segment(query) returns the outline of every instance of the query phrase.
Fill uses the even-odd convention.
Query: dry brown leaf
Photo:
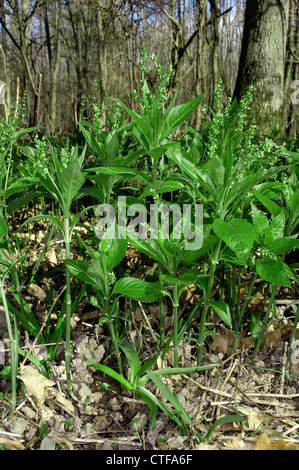
[[[30,284],[27,288],[27,293],[30,295],[32,295],[41,301],[44,301],[47,297],[46,293],[42,288],[35,284]]]
[[[296,450],[296,446],[295,444],[291,442],[287,442],[282,439],[280,439],[271,443],[266,433],[262,433],[257,439],[256,444],[255,442],[254,450]]]
[[[270,450],[296,450],[296,446],[295,444],[291,442],[287,442],[282,439],[272,442]]]
[[[59,391],[55,392],[55,399],[66,412],[71,415],[74,415],[75,411],[75,408],[71,401],[65,397],[59,392],[57,392]]]
[[[46,253],[45,256],[45,258],[49,263],[51,267],[56,267],[58,264],[58,262],[56,254],[54,248],[49,248]]]
[[[297,376],[299,376],[299,363],[294,363],[290,362],[289,371],[290,374]]]
[[[257,292],[257,293],[252,299],[248,305],[249,309],[254,312],[258,310],[264,298],[264,296],[261,292]],[[245,300],[247,295],[247,291],[251,282],[252,281],[248,281],[241,284],[240,289],[240,300],[243,301]]]
[[[228,440],[224,443],[225,447],[232,449],[240,449],[244,448],[244,441],[240,438],[232,439],[231,437],[230,439],[226,439]]]
[[[20,373],[19,378],[23,381],[26,388],[26,392],[32,397],[37,400],[38,405],[40,406],[48,399],[54,399],[68,414],[73,415],[75,411],[74,407],[70,400],[66,398],[58,391],[52,388],[56,383],[46,378],[41,374],[35,368],[31,366],[26,366],[21,369]]]
[[[199,444],[195,447],[195,450],[218,450],[214,448],[216,447],[215,446],[207,444],[208,443],[203,442]]]
[[[287,324],[280,328],[270,331],[267,332],[264,336],[261,345],[261,349],[263,350],[267,349],[270,345],[271,344],[278,343],[281,341],[289,341],[293,327],[289,324]]]
[[[226,355],[230,353],[231,347],[231,339],[229,335],[216,335],[218,336],[214,336],[212,343],[210,344],[210,348],[215,352],[219,352],[224,354]]]
[[[224,334],[220,335],[214,336],[210,348],[215,352],[220,352],[226,355],[230,354],[232,345],[234,332],[226,330]],[[243,333],[239,333],[236,340],[236,349],[250,348],[254,348],[255,344],[251,337],[244,337]]]
[[[55,382],[48,379],[38,372],[38,370],[33,367],[28,365],[21,368],[19,378],[22,380],[26,388],[26,391],[30,397],[31,396],[36,399],[39,406],[43,404],[47,396],[47,388],[55,386]]]
[[[263,420],[262,416],[260,413],[260,412],[254,410],[250,412],[247,418],[248,423],[249,427],[246,427],[247,430],[251,430],[253,431],[257,430],[260,426]]]
[[[3,449],[10,450],[23,450],[25,449],[24,445],[19,442],[19,441],[8,439],[4,437],[5,438],[0,438],[0,445],[5,448]]]
[[[189,300],[191,305],[198,303],[198,302],[200,299],[200,295],[195,293],[197,290],[197,289],[196,285],[192,284],[187,286],[183,289],[183,290],[180,297],[182,304],[186,304]]]
[[[269,439],[266,433],[261,433],[263,434],[259,435],[256,441],[254,448],[254,450],[270,450],[271,444]]]

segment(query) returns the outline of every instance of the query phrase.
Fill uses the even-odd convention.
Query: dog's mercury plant
[[[299,192],[298,154],[286,150],[269,137],[259,142],[255,136],[255,123],[248,121],[248,111],[252,100],[251,89],[240,102],[229,100],[226,106],[222,103],[222,83],[218,83],[214,98],[214,108],[209,111],[205,105],[201,111],[206,113],[200,130],[193,129],[186,121],[202,105],[203,95],[182,104],[176,105],[178,93],[168,102],[169,83],[173,72],[171,66],[164,72],[155,53],[150,56],[142,49],[139,63],[141,75],[140,89],[132,94],[136,112],[128,107],[126,96],[122,101],[105,98],[104,110],[98,108],[96,98],[99,83],[94,83],[92,106],[88,108],[86,98],[82,98],[81,117],[85,118],[91,109],[91,122],[79,122],[80,138],[87,142],[83,148],[68,141],[57,145],[39,134],[30,145],[17,145],[17,139],[29,131],[17,131],[21,121],[0,122],[0,268],[0,294],[9,328],[12,364],[16,364],[18,354],[24,353],[21,348],[16,351],[18,336],[11,320],[20,321],[29,335],[38,336],[39,325],[32,311],[25,304],[26,316],[22,311],[16,264],[2,254],[12,243],[9,238],[9,224],[17,209],[39,197],[55,199],[55,212],[46,212],[33,218],[48,218],[54,227],[62,233],[65,247],[63,301],[53,330],[49,319],[46,332],[38,337],[42,344],[53,342],[46,360],[53,361],[60,338],[65,334],[65,368],[69,395],[76,401],[71,376],[71,318],[86,292],[86,299],[102,310],[100,322],[108,336],[106,360],[112,366],[114,358],[118,372],[103,364],[87,364],[119,381],[128,391],[139,394],[150,409],[152,427],[159,409],[167,414],[191,438],[193,423],[180,403],[161,379],[159,375],[199,372],[217,365],[204,366],[204,346],[214,332],[210,326],[212,308],[233,332],[233,350],[247,313],[247,308],[255,292],[257,277],[271,298],[268,308],[251,317],[250,332],[256,342],[255,357],[269,321],[278,286],[291,287],[290,278],[298,282],[291,266],[286,265],[285,256],[298,246],[299,212],[298,208]],[[98,239],[95,225],[103,214],[96,211],[101,204],[112,206],[121,195],[127,209],[138,202],[149,215],[152,206],[176,208],[168,219],[168,231],[158,231],[157,237],[137,237],[127,231],[124,237]],[[141,337],[150,330],[140,322],[140,339],[137,349],[128,342],[138,302],[148,304],[155,302],[159,305],[158,331],[153,332],[150,358],[141,357]],[[194,222],[197,206],[203,207],[203,234],[201,246],[186,250],[187,233],[196,235]],[[180,343],[191,340],[197,355],[197,366],[182,369]],[[140,253],[138,274],[127,272],[123,262],[127,255],[128,244]],[[181,304],[181,294],[192,283],[200,292],[200,302],[193,307]],[[176,236],[175,215],[183,215],[186,206],[193,207],[192,216],[182,225],[184,240]],[[74,231],[83,214],[88,214],[91,225],[84,239]],[[8,275],[13,284],[11,290],[18,301],[18,308],[6,301],[4,280]],[[240,300],[241,278],[247,274],[253,276],[244,301]],[[16,365],[11,369],[13,409],[16,403]],[[156,88],[152,91],[145,77],[148,71],[156,73]],[[158,360],[169,358],[173,365],[168,369],[157,369]],[[156,269],[154,277],[145,278],[145,268],[153,262]],[[146,387],[149,381],[159,389],[161,400]],[[130,315],[123,315],[124,298],[130,300]],[[175,139],[174,134],[181,125],[185,126],[182,140]],[[162,225],[162,218],[148,227],[150,231]],[[79,258],[72,258],[71,253],[74,240]],[[90,216],[86,196],[91,200],[94,218]],[[21,274],[26,283],[26,271],[20,261]],[[34,281],[37,269],[29,272],[30,282]],[[164,305],[170,306],[171,319],[167,318]],[[50,307],[53,299],[53,285],[47,302]],[[42,373],[47,374],[44,364],[38,363]],[[190,330],[195,331],[192,339],[186,336]],[[21,246],[17,245],[15,252],[21,251]],[[115,220],[120,220],[117,210]]]

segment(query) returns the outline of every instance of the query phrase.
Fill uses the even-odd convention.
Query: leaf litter
[[[12,421],[8,421],[9,405],[6,393],[7,381],[0,380],[0,445],[8,449],[41,448],[40,430],[43,425],[48,426],[50,436],[63,448],[109,450],[141,450],[146,449],[169,450],[218,450],[232,449],[239,450],[276,449],[293,450],[298,444],[299,395],[298,390],[299,371],[297,364],[290,364],[290,376],[285,375],[284,366],[291,325],[286,324],[279,328],[269,326],[253,368],[250,364],[253,344],[251,338],[240,332],[236,352],[230,357],[232,338],[230,330],[216,326],[218,334],[204,351],[203,363],[208,364],[218,363],[218,367],[205,372],[188,375],[169,375],[162,378],[170,390],[175,393],[196,427],[204,438],[212,424],[218,419],[229,414],[240,415],[247,418],[249,427],[242,423],[225,423],[214,430],[209,442],[197,443],[192,435],[183,436],[177,426],[164,413],[159,413],[155,427],[150,429],[150,414],[143,401],[124,390],[115,381],[86,365],[87,360],[101,363],[109,343],[104,328],[96,323],[101,314],[96,308],[90,317],[85,310],[86,302],[82,301],[72,319],[72,355],[71,364],[74,392],[78,399],[78,403],[71,401],[67,395],[63,344],[59,345],[54,361],[50,364],[51,372],[48,380],[33,364],[27,364],[19,370],[19,380],[25,385],[19,390],[17,411]],[[47,284],[40,287],[34,284],[27,287],[26,293],[37,310],[43,310],[48,292]],[[191,342],[179,342],[179,359],[181,367],[196,366]],[[52,251],[43,268],[45,272],[60,259],[59,250],[54,242],[55,260]],[[0,335],[8,347],[7,333],[3,310],[0,306]],[[154,303],[146,313],[140,304],[137,313],[137,321],[142,321],[145,313],[156,316]],[[155,347],[149,334],[143,341],[147,351]],[[43,349],[36,346],[31,353],[41,360],[43,356]],[[182,298],[183,302],[188,300],[193,292],[192,285]],[[159,393],[150,381],[147,387],[154,393]],[[291,299],[298,297],[298,293],[292,293]],[[163,367],[167,367],[167,361],[163,360]],[[162,366],[160,357],[157,363]],[[166,398],[160,395],[162,402]]]

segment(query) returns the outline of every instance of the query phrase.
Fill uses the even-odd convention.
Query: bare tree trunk
[[[2,28],[2,36],[1,34],[2,45],[0,45],[1,50],[3,57],[3,68],[5,84],[5,101],[4,105],[5,109],[5,119],[7,120],[8,116],[10,112],[11,101],[10,80],[10,75],[8,67],[7,58],[7,52],[8,48],[7,41],[7,34],[4,28]],[[1,16],[4,20],[5,22],[5,12],[4,5],[2,2],[0,5]]]
[[[61,6],[61,2],[58,0],[56,0],[53,5],[54,10],[53,14],[54,30],[52,36],[51,34],[48,17],[49,13],[49,4],[45,1],[44,8],[44,20],[46,35],[47,47],[49,63],[50,73],[50,100],[49,113],[47,125],[48,131],[51,133],[55,131],[56,122],[57,94],[57,76],[60,59],[61,42],[60,41],[60,20],[62,12]],[[52,46],[51,36],[54,37]]]
[[[98,5],[97,14],[97,25],[99,42],[98,47],[98,57],[99,81],[100,103],[100,109],[102,114],[102,118],[105,120],[104,112],[105,104],[105,93],[107,89],[107,44],[105,36],[104,24],[103,11],[103,0],[97,0]],[[103,122],[103,126],[107,123]]]
[[[285,73],[284,93],[285,99],[285,118],[286,132],[290,135],[296,136],[297,135],[295,114],[296,112],[295,106],[291,98],[293,92],[292,83],[297,79],[297,75],[299,60],[299,25],[297,17],[298,13],[298,6],[296,6],[294,0],[290,0],[289,20],[289,24],[287,40],[287,51]]]
[[[253,99],[252,112],[255,117],[261,133],[269,133],[276,127],[278,131],[285,133],[284,113],[283,109],[284,101],[285,63],[289,12],[289,0],[251,0],[246,2],[244,30],[238,76],[234,95],[239,99],[247,91],[249,86],[253,85]]]
[[[220,12],[218,2],[217,0],[209,0],[211,11],[212,35],[212,42],[211,65],[212,83],[212,87],[211,94],[213,95],[216,89],[219,78],[219,71],[218,67],[219,55],[219,22]]]
[[[196,22],[198,31],[196,45],[196,66],[195,87],[196,95],[198,96],[202,94],[204,90],[203,81],[203,75],[204,49],[204,27],[206,19],[205,16],[206,7],[205,9],[206,0],[196,0],[197,12],[197,18]],[[201,110],[198,108],[196,111],[196,122],[195,124],[198,130],[201,123]]]

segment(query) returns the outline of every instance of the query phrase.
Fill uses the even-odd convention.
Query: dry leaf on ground
[[[214,352],[220,352],[226,355],[230,353],[233,340],[233,336],[234,332],[226,330],[224,334],[218,335],[213,337],[213,340],[210,347]],[[255,342],[250,337],[246,337],[240,332],[237,337],[236,344],[236,350],[240,349],[247,348],[246,349],[255,347]]]
[[[46,399],[55,399],[60,406],[60,407],[64,409],[67,413],[72,415],[75,411],[73,404],[59,392],[53,388],[56,384],[52,381],[43,376],[38,370],[31,366],[26,366],[21,369],[19,377],[23,382],[26,388],[28,395],[36,399],[38,406],[42,406]],[[51,393],[50,391],[49,388],[51,388]]]
[[[245,445],[244,441],[240,438],[234,438],[236,439],[230,438],[224,443],[224,446],[230,449],[243,449]]]
[[[38,404],[41,405],[43,404],[46,398],[47,394],[47,388],[55,386],[55,382],[48,379],[38,372],[38,370],[31,366],[26,366],[20,369],[20,373],[18,377],[22,380],[26,388],[26,391],[30,397],[31,396],[36,399]]]
[[[254,450],[296,450],[296,446],[295,444],[291,442],[287,442],[282,439],[277,440],[272,443],[270,442],[269,438],[266,433],[262,433],[257,439],[256,444],[255,442]]]
[[[18,441],[10,439],[0,437],[0,446],[7,450],[24,450],[25,448],[23,444],[22,444]]]

